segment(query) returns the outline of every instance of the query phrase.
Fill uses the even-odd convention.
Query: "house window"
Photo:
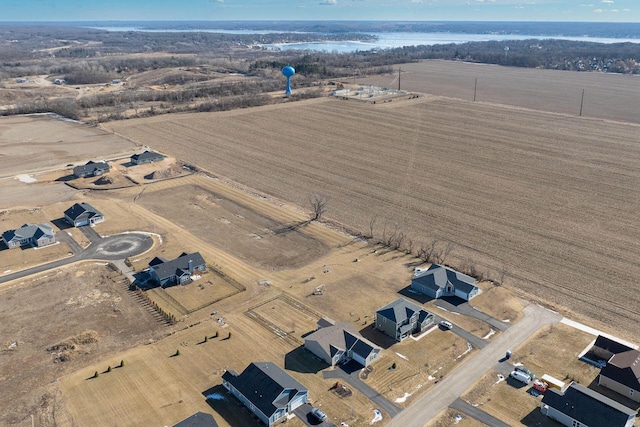
[[[629,391],[629,395],[631,398],[634,394],[634,391],[635,390],[631,389]]]
[[[582,425],[581,423],[575,420],[573,420],[572,423],[572,427],[581,427]]]

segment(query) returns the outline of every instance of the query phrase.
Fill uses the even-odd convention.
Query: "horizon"
[[[6,23],[122,22],[141,21],[347,21],[478,22],[569,22],[602,23],[640,23],[640,8],[635,0],[541,0],[535,1],[503,0],[402,0],[391,2],[384,0],[301,0],[294,3],[281,0],[193,0],[189,2],[178,2],[174,0],[113,0],[100,4],[78,0],[11,0],[3,6],[1,22]]]

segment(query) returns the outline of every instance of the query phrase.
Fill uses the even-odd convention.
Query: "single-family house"
[[[640,351],[633,349],[614,354],[612,356],[601,370],[598,379],[598,384],[612,390],[637,402],[640,402]]]
[[[96,162],[90,161],[84,165],[77,166],[73,168],[73,173],[76,177],[81,178],[96,176],[100,176],[110,171],[110,166],[105,162]]]
[[[376,311],[375,327],[396,340],[400,342],[412,334],[424,331],[428,326],[434,322],[434,315],[415,304],[410,302],[403,298],[399,299]]]
[[[468,301],[475,297],[479,292],[479,288],[475,286],[476,282],[474,278],[447,267],[436,264],[432,264],[427,270],[416,269],[411,282],[411,289],[436,299],[446,296],[456,296]]]
[[[198,251],[193,253],[182,253],[178,258],[171,260],[167,260],[156,256],[149,264],[149,272],[152,280],[161,286],[165,287],[176,284],[185,284],[191,282],[193,275],[206,272],[206,263]]]
[[[64,219],[71,225],[75,227],[81,227],[84,225],[93,225],[98,223],[104,221],[104,215],[98,210],[88,203],[81,202],[75,204],[65,211],[64,212]]]
[[[334,323],[328,319],[321,319],[318,323],[318,327],[316,331],[305,337],[304,344],[305,348],[332,366],[354,360],[364,366],[367,366],[380,355],[381,349],[360,335],[350,323],[342,322]]]
[[[5,231],[2,235],[2,238],[6,245],[9,249],[32,245],[38,247],[40,247],[52,244],[56,242],[54,229],[50,225],[45,223],[39,224],[30,224],[26,223],[18,229]]]
[[[545,415],[568,427],[633,427],[635,419],[636,411],[610,399],[592,390],[574,382],[563,392],[553,388],[549,388],[542,399],[541,412]]]
[[[277,422],[283,420],[291,412],[308,401],[308,390],[300,383],[272,362],[253,362],[240,374],[234,371],[226,371],[222,376],[223,385],[230,393],[236,397],[254,414],[264,423],[268,426],[272,426]]]
[[[137,165],[149,163],[156,162],[163,160],[164,156],[158,153],[151,151],[145,151],[139,154],[134,154],[130,159],[131,163]]]

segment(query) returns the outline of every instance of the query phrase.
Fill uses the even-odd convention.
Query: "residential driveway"
[[[483,349],[488,343],[488,342],[474,335],[463,329],[451,322],[453,325],[451,332],[456,334],[470,343],[476,348]],[[434,322],[437,324],[443,319],[438,316],[434,316],[435,318]]]
[[[342,367],[337,367],[336,369],[323,371],[323,378],[328,379],[339,379],[343,380],[359,391],[381,409],[387,412],[392,417],[399,413],[402,409],[391,402],[379,393],[362,381],[359,377],[360,369],[356,370],[350,373],[346,372]]]
[[[449,407],[463,413],[470,417],[475,419],[489,426],[494,427],[510,427],[509,425],[503,422],[482,410],[477,407],[471,405],[460,398],[457,398]]]
[[[435,299],[435,305],[449,311],[458,313],[484,321],[499,331],[504,331],[512,325],[512,324],[503,322],[488,315],[471,306],[468,302],[463,302],[459,304],[454,304],[444,299]]]
[[[57,241],[67,243],[71,248],[74,254],[78,254],[83,251],[83,249],[66,231],[62,230],[56,232],[55,236]]]
[[[152,247],[153,241],[150,237],[143,234],[135,233],[128,233],[101,238],[87,248],[83,250],[71,257],[55,261],[28,269],[6,275],[0,277],[0,283],[4,283],[56,268],[79,261],[86,260],[103,260],[107,261],[123,259],[145,252]]]
[[[423,427],[426,422],[434,418],[443,410],[450,406],[464,391],[470,387],[488,371],[494,367],[499,360],[503,358],[507,350],[516,348],[544,325],[560,322],[561,316],[542,307],[531,303],[524,310],[524,318],[506,330],[446,377],[420,398],[393,418],[387,427]]]
[[[304,424],[310,427],[336,427],[328,420],[321,422],[317,420],[314,416],[310,414],[312,407],[311,405],[307,403],[295,409],[293,412]]]

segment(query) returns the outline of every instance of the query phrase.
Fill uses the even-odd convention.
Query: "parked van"
[[[523,372],[514,370],[510,373],[510,377],[526,385],[530,384],[531,378],[531,377]]]

